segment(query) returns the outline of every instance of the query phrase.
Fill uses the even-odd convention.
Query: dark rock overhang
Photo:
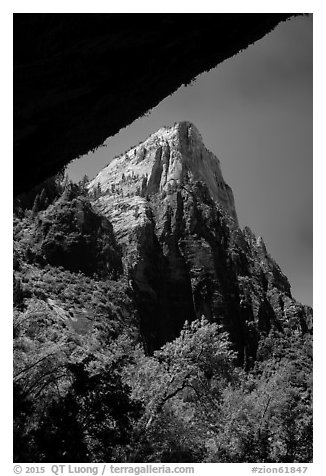
[[[294,14],[43,14],[19,14],[14,14],[14,195],[26,191],[60,170],[72,160],[101,145],[106,138],[113,135],[152,108],[182,85],[188,83],[201,72],[206,71],[239,52],[272,30],[278,23],[287,19]]]

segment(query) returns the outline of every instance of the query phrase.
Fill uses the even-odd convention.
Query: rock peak
[[[176,122],[170,126],[163,126],[157,131],[150,135],[146,141],[158,139],[165,140],[169,141],[169,139],[173,138],[181,143],[189,143],[189,141],[196,142],[204,146],[202,137],[199,131],[195,125],[189,121],[182,121]],[[184,156],[181,158],[185,158]]]
[[[192,133],[200,142],[204,142],[203,141],[202,137],[198,129],[192,122],[188,121],[184,121],[175,122],[172,126],[164,126],[150,136],[157,135],[171,132],[173,133],[180,134],[181,136],[187,133]]]
[[[177,186],[190,181],[200,181],[206,184],[212,199],[220,203],[237,222],[233,194],[231,189],[224,180],[221,169],[219,159],[205,147],[202,137],[195,125],[188,121],[180,121],[171,126],[164,126],[150,136],[144,141],[113,160],[107,167],[100,172],[90,185],[91,190],[99,186],[103,194],[117,194],[123,197],[132,197],[136,195],[142,197],[159,193],[164,195],[173,193]]]

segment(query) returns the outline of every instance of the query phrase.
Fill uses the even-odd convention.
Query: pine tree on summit
[[[87,186],[89,182],[89,179],[87,175],[85,174],[82,179],[82,180],[79,181],[78,185],[80,192],[81,195],[86,195],[88,194],[88,190]]]

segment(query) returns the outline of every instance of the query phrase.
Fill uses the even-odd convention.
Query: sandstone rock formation
[[[224,181],[218,159],[206,149],[197,128],[189,122],[183,122],[159,130],[145,141],[114,160],[90,183],[90,191],[96,209],[110,220],[122,252],[124,271],[129,277],[140,319],[140,328],[149,353],[177,335],[185,321],[204,316],[209,320],[220,323],[228,330],[239,354],[240,362],[249,365],[255,358],[260,336],[265,335],[273,328],[303,333],[311,330],[311,309],[295,301],[292,297],[289,283],[279,267],[268,253],[262,238],[256,238],[249,228],[241,230],[238,226],[232,190]]]
[[[90,205],[88,200],[83,197],[72,197],[68,192],[67,196],[63,195],[54,205],[50,205],[46,210],[40,213],[32,225],[30,230],[25,230],[25,240],[28,251],[29,262],[39,263],[42,267],[47,264],[57,267],[61,267],[73,272],[81,272],[89,276],[97,275],[109,279],[116,279],[122,272],[122,266],[120,248],[116,241],[111,223],[103,216],[96,214]]]
[[[211,197],[222,205],[237,222],[232,190],[225,182],[222,175],[219,159],[204,147],[201,135],[194,125],[186,121],[176,124],[172,127],[164,127],[149,137],[146,141],[127,151],[125,155],[116,158],[91,182],[91,188],[100,187],[101,192],[113,196],[115,200],[117,195],[124,197],[138,196],[143,197],[160,193],[165,196],[180,187],[194,181],[202,181],[207,185]]]

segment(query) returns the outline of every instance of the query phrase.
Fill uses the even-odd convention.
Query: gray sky
[[[219,157],[224,178],[233,189],[240,226],[248,225],[256,234],[263,236],[269,252],[276,260],[290,280],[294,297],[303,303],[312,305],[312,171],[313,148],[312,85],[312,16],[296,18],[280,25],[270,34],[241,53],[198,77],[192,85],[180,88],[177,92],[163,101],[148,114],[106,141],[106,146],[73,162],[67,172],[74,181],[86,174],[92,178],[117,155],[143,140],[164,125],[172,125],[175,121],[188,120],[194,123],[201,133],[206,147]]]

